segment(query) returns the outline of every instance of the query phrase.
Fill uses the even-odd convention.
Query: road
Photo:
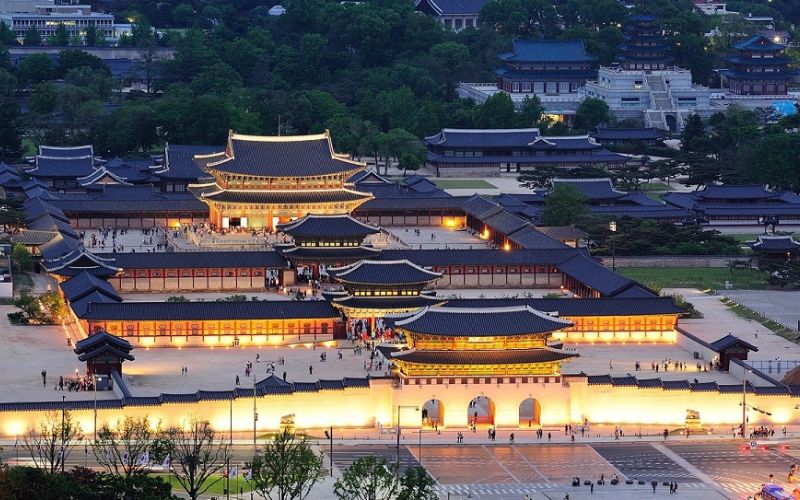
[[[800,461],[800,440],[768,444],[766,449],[744,449],[741,441],[721,440],[717,441],[681,441],[578,443],[474,444],[424,444],[421,448],[414,442],[402,443],[400,449],[400,471],[421,463],[437,482],[437,490],[442,497],[490,498],[494,500],[518,500],[527,494],[534,498],[563,498],[567,491],[572,498],[583,498],[591,493],[584,481],[596,482],[603,475],[606,485],[595,486],[594,497],[599,498],[638,498],[645,492],[652,496],[651,481],[658,481],[656,496],[667,495],[669,490],[663,483],[677,482],[683,498],[743,498],[754,493],[774,473],[776,482],[792,489],[786,482],[789,465]],[[335,472],[337,476],[359,458],[365,456],[379,456],[394,465],[397,457],[395,445],[384,444],[350,444],[335,443],[333,450]],[[90,449],[78,445],[68,458],[66,468],[80,466],[99,467]],[[253,446],[234,445],[232,463],[241,467],[253,457]],[[14,448],[7,447],[3,454],[4,461],[13,465],[16,461]],[[329,468],[329,449],[326,443],[320,443],[324,455],[324,467]],[[21,445],[18,449],[21,465],[30,462]],[[620,484],[613,486],[608,483],[615,474],[621,479]],[[580,477],[581,487],[571,486],[573,477]]]

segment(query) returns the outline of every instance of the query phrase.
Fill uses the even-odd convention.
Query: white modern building
[[[656,17],[648,13],[643,13],[631,17],[626,30],[625,41],[621,47],[621,53],[617,58],[617,64],[611,67],[600,67],[597,81],[589,81],[581,91],[584,98],[597,98],[605,101],[618,119],[641,118],[645,126],[672,131],[679,131],[690,114],[696,113],[702,116],[709,116],[713,113],[710,102],[711,92],[709,88],[693,84],[690,71],[672,66],[672,60],[669,54],[669,46],[663,33],[656,23]]]
[[[54,34],[59,25],[64,25],[71,36],[75,34],[82,36],[89,26],[93,26],[108,39],[114,39],[114,16],[110,14],[92,12],[90,5],[59,5],[47,4],[45,5],[36,5],[33,11],[29,12],[0,14],[0,21],[9,26],[15,33],[19,42],[23,41],[26,31],[32,27],[36,28],[43,40]]]

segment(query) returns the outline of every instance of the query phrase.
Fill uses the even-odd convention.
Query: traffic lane
[[[768,445],[767,449],[751,448],[745,444],[733,442],[724,443],[696,443],[692,444],[672,443],[665,443],[670,449],[714,480],[723,483],[742,483],[759,484],[769,481],[769,475],[773,474],[776,482],[785,482],[789,468],[794,461],[792,457],[781,452],[779,445]]]
[[[660,482],[667,481],[676,481],[686,483],[702,482],[688,471],[659,451],[647,443],[606,443],[591,445],[604,459],[630,479],[635,480],[643,480],[647,482],[655,480]]]

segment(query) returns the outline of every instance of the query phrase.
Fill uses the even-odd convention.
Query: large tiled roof
[[[73,178],[84,177],[94,172],[94,162],[92,157],[78,158],[61,158],[37,157],[36,162],[36,167],[27,172],[34,177],[50,177]]]
[[[656,140],[662,138],[663,134],[654,128],[605,128],[599,127],[590,135],[596,139],[605,140]]]
[[[263,177],[312,177],[354,172],[365,168],[366,164],[345,159],[333,151],[329,133],[317,134],[318,135],[269,137],[265,136],[252,136],[230,133],[226,153],[223,159],[207,164],[207,168],[223,172]]]
[[[756,34],[747,39],[737,42],[732,44],[732,47],[737,50],[750,51],[780,51],[786,48],[784,45],[777,44],[772,40],[764,35]]]
[[[529,224],[527,221],[503,209],[499,212],[484,219],[483,220],[484,224],[497,231],[507,235],[511,234],[521,229]]]
[[[568,321],[550,316],[526,306],[469,310],[462,308],[428,307],[409,317],[395,322],[395,326],[413,333],[446,336],[493,336],[520,335],[552,332],[573,325]]]
[[[702,190],[691,193],[697,198],[708,200],[734,200],[763,199],[776,198],[780,196],[780,193],[767,190],[761,185],[709,185]]]
[[[225,148],[214,146],[194,146],[184,145],[168,144],[165,148],[165,157],[164,168],[156,171],[157,176],[166,179],[176,179],[196,181],[201,178],[208,177],[208,175],[194,160],[195,155],[206,155],[221,151]]]
[[[362,239],[373,234],[379,233],[380,229],[362,222],[347,214],[331,215],[308,214],[297,220],[276,226],[278,230],[294,237],[334,237],[357,238]]]
[[[81,298],[95,291],[99,292],[117,300],[121,300],[115,289],[105,280],[99,278],[86,271],[83,271],[65,281],[60,283],[59,286],[67,299],[71,302]]]
[[[513,44],[513,52],[498,55],[499,59],[509,62],[552,62],[556,63],[565,62],[595,62],[597,58],[587,53],[583,41],[579,40],[534,40],[514,39]]]
[[[527,364],[560,361],[578,356],[578,353],[561,351],[547,348],[537,349],[483,350],[468,351],[464,350],[418,350],[414,349],[397,351],[390,354],[390,359],[404,362],[435,365],[440,364],[482,365],[503,364]]]
[[[120,302],[123,300],[119,297],[115,298],[110,296],[97,290],[94,290],[88,294],[76,299],[70,301],[69,307],[77,317],[82,317],[93,304],[104,303]]]
[[[155,212],[159,213],[172,212],[202,212],[207,213],[208,207],[189,193],[164,193],[157,190],[150,185],[102,185],[102,189],[86,193],[71,193],[59,194],[57,199],[48,202],[64,211],[72,213],[130,213]]]
[[[436,146],[459,147],[475,148],[482,147],[511,147],[528,145],[541,136],[538,128],[520,129],[456,129],[444,128],[437,134],[425,138],[427,144]]]
[[[345,283],[360,284],[393,285],[416,284],[427,284],[441,277],[441,273],[430,271],[419,266],[408,260],[387,261],[363,260],[348,266],[328,269],[327,273],[337,281]]]
[[[282,254],[289,260],[320,260],[351,261],[378,258],[381,253],[380,249],[367,246],[349,247],[302,247],[292,247],[282,250]]]
[[[191,268],[256,268],[260,267],[271,268],[279,268],[286,267],[286,262],[279,252],[275,251],[194,251],[188,252],[122,253],[102,255],[105,257],[113,257],[117,266],[123,269],[168,269]]]
[[[320,300],[304,301],[282,300],[280,301],[259,301],[225,302],[221,301],[169,303],[165,302],[128,302],[101,304],[93,304],[83,317],[84,319],[103,320],[120,320],[127,321],[142,320],[153,321],[184,320],[189,321],[237,319],[305,319],[324,318],[337,319],[341,317],[340,313],[326,301]]]
[[[465,213],[474,217],[480,220],[484,220],[489,217],[503,211],[503,208],[495,201],[489,199],[479,194],[475,194],[463,203],[462,207]]]
[[[23,208],[26,214],[26,222],[32,222],[42,217],[49,215],[56,219],[57,219],[69,224],[69,219],[59,208],[47,201],[45,201],[40,198],[33,198],[23,203]]]
[[[406,310],[410,311],[429,306],[444,303],[446,299],[439,297],[428,295],[417,295],[415,296],[377,296],[363,297],[347,296],[333,299],[331,303],[335,305],[339,305],[351,308],[362,309]]]
[[[800,249],[800,242],[795,241],[791,235],[779,236],[769,236],[759,235],[757,241],[751,245],[754,250],[761,251],[771,251],[775,252],[782,251],[795,251]]]
[[[417,0],[414,5],[418,5],[423,2],[427,2],[438,15],[461,15],[478,14],[482,7],[490,0]]]
[[[528,249],[558,249],[567,248],[567,245],[545,233],[535,226],[529,224],[521,229],[507,236],[510,241]]]
[[[79,355],[79,360],[84,361],[95,358],[102,353],[111,350],[116,354],[130,361],[134,360],[133,356],[129,354],[133,347],[128,341],[103,331],[93,333],[88,337],[76,342],[74,352]]]
[[[470,265],[476,266],[487,265],[556,265],[567,260],[580,253],[580,251],[569,247],[561,249],[524,249],[509,251],[482,248],[478,249],[455,249],[407,250],[385,250],[381,252],[379,260],[396,260],[407,259],[424,267],[453,265],[451,266]]]
[[[426,209],[441,210],[461,210],[463,202],[469,197],[451,197],[447,196],[425,197],[385,198],[377,197],[367,201],[356,209],[353,213],[357,214],[365,210],[373,211],[390,210],[422,210]]]
[[[248,191],[222,190],[201,195],[202,199],[221,202],[248,203],[270,203],[275,204],[308,203],[346,202],[371,199],[372,195],[368,193],[363,193],[346,188],[334,190],[297,190],[275,191],[268,190],[258,191]]]
[[[568,260],[556,265],[560,271],[605,296],[616,296],[632,287],[636,287],[636,296],[654,295],[640,286],[634,281],[610,270],[584,254],[580,253]]]
[[[93,147],[90,145],[67,147],[40,145],[39,148],[38,156],[52,158],[76,158],[93,157]]]
[[[628,157],[602,149],[600,145],[593,145],[594,150],[589,154],[574,154],[566,153],[562,154],[538,156],[532,154],[519,156],[508,155],[498,156],[465,156],[461,157],[444,155],[428,152],[426,156],[427,161],[434,164],[454,164],[459,165],[514,162],[522,167],[540,165],[547,165],[564,163],[588,165],[602,163],[619,163],[629,161]]]
[[[618,199],[627,196],[628,193],[614,189],[610,178],[586,179],[572,179],[556,178],[552,180],[553,187],[560,185],[568,185],[573,187],[580,192],[588,201],[610,199]]]
[[[585,298],[581,299],[567,298],[559,299],[525,298],[481,299],[449,299],[445,305],[450,308],[465,308],[474,309],[519,306],[527,306],[537,310],[549,313],[556,313],[562,317],[587,316],[609,316],[622,315],[627,316],[669,314],[682,314],[686,311],[677,306],[672,297],[650,297],[646,298],[621,299],[617,298]]]

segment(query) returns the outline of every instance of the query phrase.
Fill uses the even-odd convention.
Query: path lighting
[[[612,220],[609,224],[609,228],[612,233],[611,237],[612,251],[612,270],[616,272],[616,262],[615,258],[616,254],[615,247],[615,235],[617,231],[617,222]]]

